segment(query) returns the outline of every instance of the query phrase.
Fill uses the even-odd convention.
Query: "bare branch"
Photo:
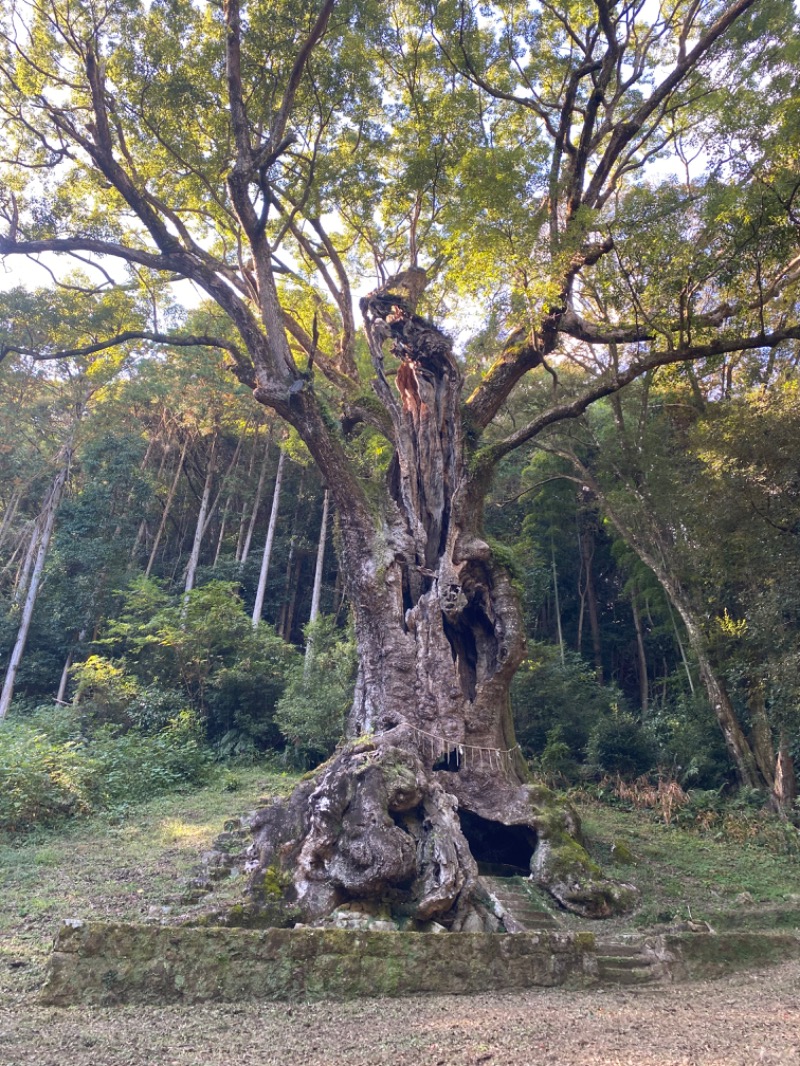
[[[722,354],[762,348],[774,348],[788,340],[800,340],[800,324],[765,334],[759,334],[751,337],[723,338],[709,344],[669,350],[652,354],[648,357],[633,362],[627,369],[593,385],[574,400],[548,409],[527,425],[505,439],[487,448],[485,455],[488,462],[494,464],[509,453],[537,436],[550,426],[560,422],[580,417],[590,405],[606,396],[614,394],[641,376],[658,367],[699,360]]]
[[[76,348],[55,350],[37,349],[11,344],[0,344],[0,363],[8,354],[18,354],[27,356],[37,361],[48,361],[73,358],[95,354],[133,341],[142,340],[154,343],[182,347],[210,347],[222,349],[231,353],[239,364],[245,365],[249,362],[246,357],[236,345],[222,338],[206,335],[171,334],[158,332],[130,330],[104,340]]]

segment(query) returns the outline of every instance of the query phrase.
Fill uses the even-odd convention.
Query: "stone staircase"
[[[543,932],[565,931],[565,925],[550,908],[537,888],[526,877],[482,872],[479,882],[508,933]],[[638,938],[627,940],[597,940],[592,955],[595,962],[597,976],[603,984],[636,985],[654,983],[664,979],[664,963]]]
[[[542,930],[549,931],[556,931],[563,927],[561,923],[545,904],[538,891],[527,878],[516,876],[501,876],[485,873],[479,877],[479,884],[492,902],[495,913],[501,918],[507,932],[513,933]]]
[[[597,975],[601,983],[608,983],[620,985],[639,985],[653,983],[665,980],[665,963],[653,953],[648,951],[642,943],[615,941],[596,944],[595,955],[598,967]]]

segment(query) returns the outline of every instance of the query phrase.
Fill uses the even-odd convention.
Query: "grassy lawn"
[[[105,815],[78,820],[57,830],[45,831],[13,841],[0,841],[0,996],[26,993],[38,984],[54,932],[64,917],[142,921],[152,906],[174,904],[202,856],[231,816],[253,809],[260,797],[285,792],[296,779],[261,767],[218,772],[205,788],[159,796],[149,802],[128,809],[124,818]]]
[[[800,857],[780,854],[753,842],[736,843],[663,824],[646,812],[621,810],[596,803],[583,803],[579,809],[592,853],[612,878],[635,883],[643,899],[631,922],[635,926],[646,927],[679,919],[707,920],[718,927],[734,921],[738,924],[800,924]],[[781,917],[779,910],[788,912],[793,909],[798,913]],[[752,903],[739,899],[745,892],[752,898]],[[621,853],[627,861],[618,860]]]

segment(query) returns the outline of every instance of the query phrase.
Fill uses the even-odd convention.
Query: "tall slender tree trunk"
[[[63,455],[63,464],[56,475],[42,513],[43,521],[34,563],[23,606],[17,636],[8,665],[0,698],[0,723],[5,719],[12,700],[17,673],[24,653],[31,622],[41,583],[57,514],[69,476],[73,453],[71,442],[65,449]]]
[[[321,524],[316,558],[309,623],[313,625],[319,616],[323,573],[328,526],[329,502],[329,491],[326,487],[324,492]],[[313,658],[313,634],[307,642],[305,654],[306,669]]]
[[[596,590],[594,578],[595,532],[593,521],[594,512],[589,512],[584,509],[579,517],[579,540],[582,564],[585,575],[585,591],[588,610],[595,672],[599,684],[603,684],[604,675],[601,635]]]
[[[184,587],[184,592],[187,596],[193,590],[204,536],[207,527],[216,462],[217,442],[217,436],[215,431],[208,461],[201,500],[196,524],[191,553],[187,564]]]
[[[184,441],[167,497],[145,571],[145,578],[150,576],[172,506],[183,469],[184,463],[189,441],[188,434]]]
[[[242,566],[248,558],[260,507],[265,483],[272,436],[271,431],[267,437],[254,500],[246,535],[237,562],[238,560]]]
[[[565,653],[564,640],[562,626],[558,580],[554,545],[551,539],[551,562],[555,616],[556,620],[558,642],[560,653],[561,665],[565,666]]]
[[[284,640],[289,641],[293,619],[297,590],[297,582],[292,582],[292,577],[298,533],[298,523],[303,497],[303,490],[305,478],[305,467],[302,467],[292,520],[291,532],[285,577],[285,586],[284,599],[278,628]]]
[[[253,628],[257,628],[262,616],[265,593],[279,508],[285,457],[285,452],[282,448],[280,451],[273,494],[272,505],[265,544],[263,552],[252,619]]]
[[[324,492],[322,514],[316,559],[309,621],[312,623],[316,621],[320,612],[321,590],[328,528],[329,506],[329,492],[327,487]]]
[[[18,605],[22,602],[26,595],[37,555],[37,551],[41,538],[41,529],[42,515],[40,514],[31,525],[30,536],[24,559],[16,577],[12,599],[13,604]]]
[[[644,642],[642,621],[635,592],[631,592],[631,606],[636,636],[638,660],[638,671],[640,695],[640,705],[642,717],[646,719],[649,709],[649,683],[647,665],[647,657]]]
[[[235,555],[236,564],[240,562],[249,512],[248,491],[251,483],[258,448],[260,425],[256,424],[254,434],[253,445],[251,449],[246,481],[247,487],[242,498],[239,520],[239,526],[236,544]]]

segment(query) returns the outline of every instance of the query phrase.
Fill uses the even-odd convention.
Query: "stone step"
[[[605,957],[618,959],[623,958],[631,958],[635,959],[647,957],[642,955],[642,949],[641,945],[630,945],[620,942],[616,942],[612,944],[598,944],[596,951],[598,958]]]
[[[533,931],[545,929],[549,930],[561,928],[558,919],[541,903],[537,900],[531,885],[526,879],[493,876],[484,874],[481,878],[482,886],[503,910],[507,918],[507,924],[510,932]]]
[[[636,985],[654,983],[659,980],[659,974],[649,966],[629,967],[621,967],[607,966],[600,964],[598,971],[598,975],[603,982],[614,983],[622,985]]]
[[[610,954],[597,954],[596,956],[598,963],[601,967],[606,967],[622,969],[632,969],[652,966],[654,961],[645,956],[629,957],[631,956],[618,956]]]

